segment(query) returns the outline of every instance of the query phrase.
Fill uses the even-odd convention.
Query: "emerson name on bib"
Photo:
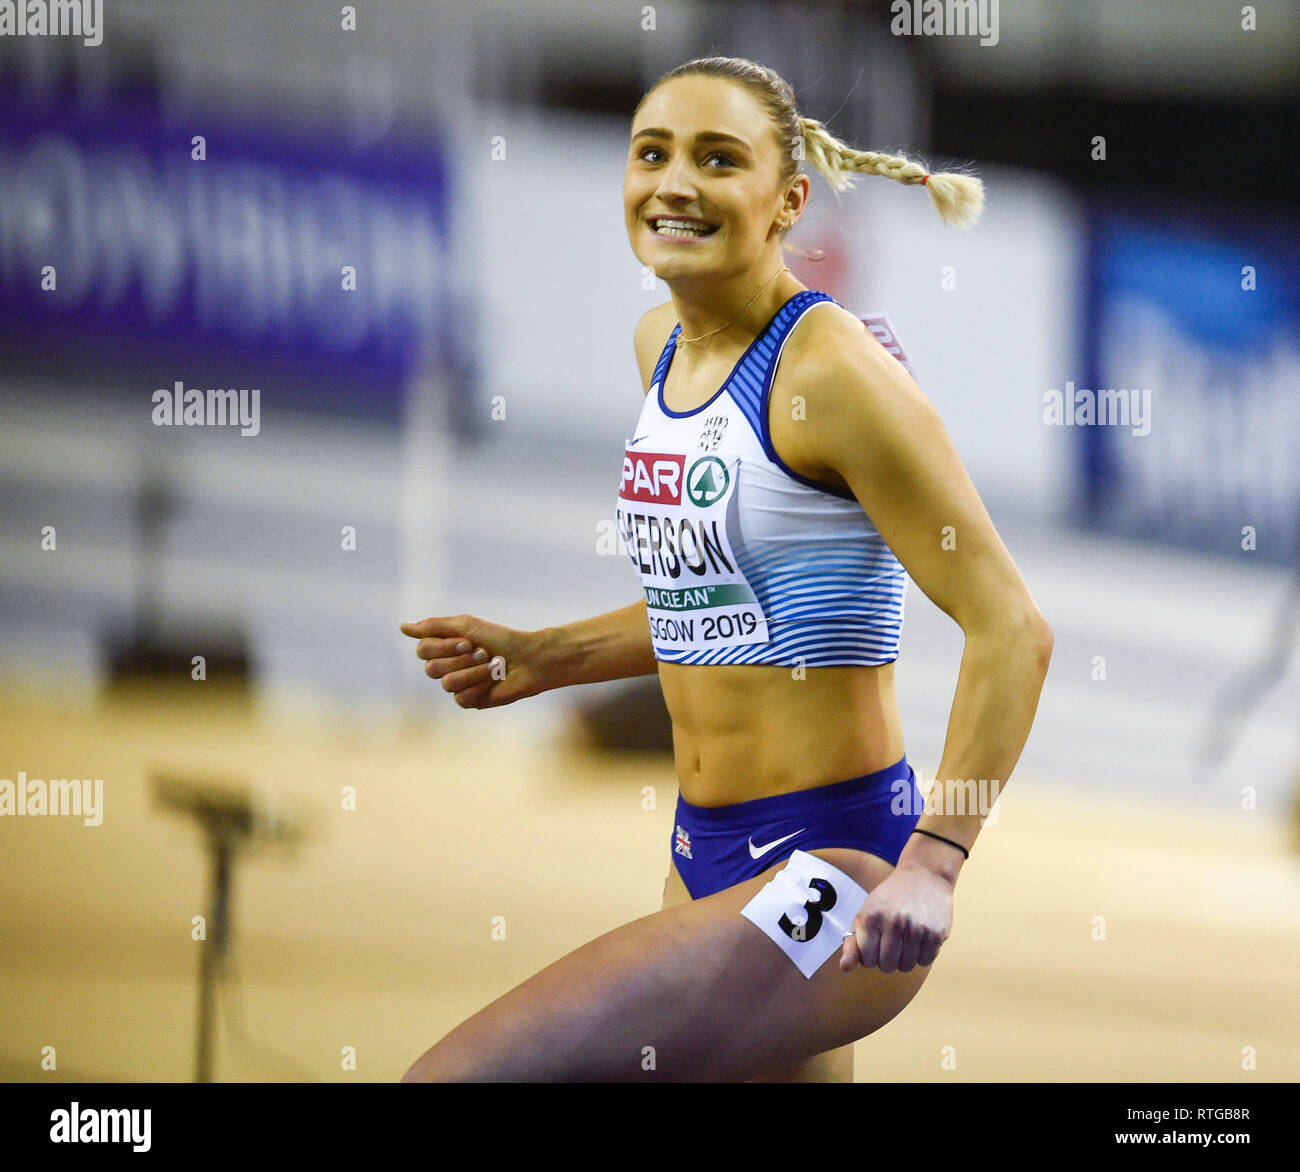
[[[626,444],[616,517],[620,540],[642,579],[652,640],[657,656],[769,642],[768,619],[738,563],[734,547],[739,544],[735,495],[738,482],[739,458],[640,450]]]

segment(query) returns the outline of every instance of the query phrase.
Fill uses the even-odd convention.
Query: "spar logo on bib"
[[[686,489],[690,501],[698,507],[705,508],[713,504],[725,495],[729,484],[730,474],[726,464],[717,456],[706,456],[695,461],[687,474]]]
[[[626,448],[619,495],[624,499],[637,502],[665,505],[680,505],[682,494],[682,477],[686,457],[676,453],[643,452]]]

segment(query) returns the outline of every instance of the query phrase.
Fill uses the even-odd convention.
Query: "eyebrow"
[[[742,139],[725,133],[713,131],[704,131],[695,136],[699,142],[724,142],[738,145],[746,150],[750,149],[749,144]],[[664,139],[670,139],[674,137],[671,131],[663,128],[652,127],[641,129],[633,134],[632,141],[646,136]]]

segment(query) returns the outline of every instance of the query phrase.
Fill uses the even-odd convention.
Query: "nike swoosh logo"
[[[748,843],[751,858],[757,859],[769,851],[799,834],[803,833],[806,828],[805,828],[761,846],[755,846],[751,836]]]
[[[640,442],[645,439],[649,438],[649,434],[645,435],[639,436],[630,440],[628,446],[632,446]]]

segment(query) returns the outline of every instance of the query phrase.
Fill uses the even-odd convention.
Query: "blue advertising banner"
[[[87,106],[68,99],[36,103],[15,93],[0,95],[0,356],[11,368],[95,384],[260,388],[263,402],[389,419],[397,416],[404,386],[417,364],[445,359],[454,334],[447,297],[448,182],[442,150],[436,141],[348,148],[343,136],[308,138],[276,120],[254,126],[230,121],[230,114],[165,116],[150,99]]]
[[[1293,224],[1148,214],[1098,205],[1092,209],[1084,319],[1084,386],[1067,385],[1060,409],[1077,431],[1090,522],[1104,531],[1239,556],[1244,551],[1276,564],[1294,563],[1300,507],[1300,330],[1300,230]]]

